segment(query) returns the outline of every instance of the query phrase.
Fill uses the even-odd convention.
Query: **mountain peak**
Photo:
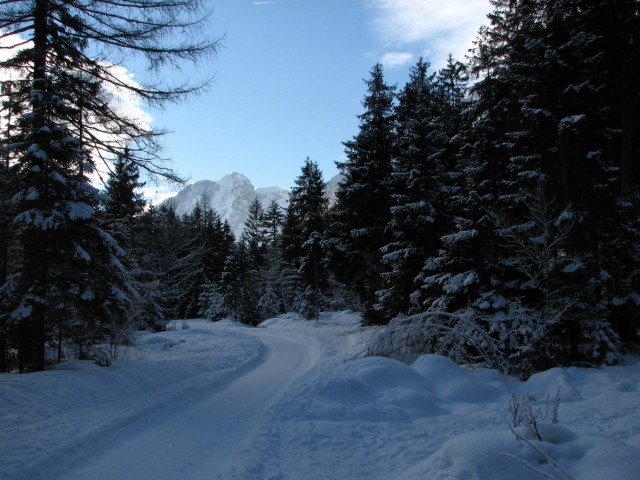
[[[284,209],[288,206],[289,196],[289,191],[276,186],[256,189],[246,175],[236,172],[223,176],[219,181],[201,180],[187,186],[175,196],[161,203],[173,205],[178,215],[189,214],[198,203],[204,204],[218,213],[223,220],[227,220],[237,239],[242,233],[251,203],[257,198],[266,209],[273,200]],[[327,182],[325,194],[329,198],[330,206],[334,202],[335,192],[342,177],[338,175]]]
[[[289,192],[279,187],[272,187],[256,189],[246,176],[237,172],[223,176],[219,181],[202,180],[187,186],[175,196],[168,199],[163,202],[172,205],[179,215],[189,214],[198,203],[204,204],[218,213],[222,219],[228,221],[232,231],[237,238],[241,235],[248,213],[250,204],[257,198],[265,208],[274,200],[283,208],[287,208]]]

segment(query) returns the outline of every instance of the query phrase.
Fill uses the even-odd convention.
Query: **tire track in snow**
[[[234,455],[250,442],[254,430],[262,423],[260,419],[293,382],[312,367],[316,359],[305,344],[260,330],[252,330],[247,333],[259,336],[265,347],[262,361],[233,380],[219,386],[209,394],[175,405],[175,409],[165,409],[136,421],[120,430],[105,433],[106,437],[74,455],[52,471],[44,472],[41,478],[73,480],[96,480],[116,478],[120,480],[161,479],[215,479],[233,466]]]

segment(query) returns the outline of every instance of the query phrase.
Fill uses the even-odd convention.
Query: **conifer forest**
[[[443,354],[460,363],[479,363],[522,377],[556,366],[615,364],[622,354],[640,349],[640,2],[636,0],[491,0],[493,9],[466,59],[449,58],[444,67],[434,70],[427,58],[416,62],[403,86],[387,84],[381,63],[373,66],[365,79],[358,134],[344,141],[345,159],[337,165],[342,178],[334,199],[326,196],[323,175],[314,159],[304,158],[286,207],[253,203],[239,238],[204,199],[191,213],[179,216],[169,204],[149,205],[139,191],[145,178],[181,179],[165,164],[159,146],[164,132],[147,129],[111,108],[108,85],[131,90],[153,105],[176,101],[205,85],[127,85],[103,61],[115,62],[133,51],[156,69],[181,60],[196,61],[216,52],[219,40],[201,35],[188,36],[184,42],[171,33],[199,27],[207,15],[197,0],[39,0],[1,2],[0,37],[12,41],[16,53],[0,65],[13,73],[2,81],[0,141],[0,371],[37,371],[62,358],[68,345],[81,357],[91,357],[95,343],[108,343],[115,354],[137,329],[164,330],[167,320],[205,317],[214,320],[229,318],[251,325],[293,311],[312,321],[324,310],[362,311],[363,324],[381,330],[368,353],[379,355]]]

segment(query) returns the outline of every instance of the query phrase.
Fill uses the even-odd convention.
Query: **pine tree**
[[[467,99],[452,79],[463,80],[462,69],[451,60],[432,84],[438,104],[424,135],[413,137],[405,119],[406,91],[401,92],[397,112],[397,147],[392,178],[403,179],[410,188],[394,191],[390,231],[393,236],[385,249],[387,287],[380,291],[380,308],[405,313],[407,294],[417,301],[416,315],[395,318],[387,337],[395,348],[409,347],[447,354],[461,361],[481,361],[526,376],[539,369],[579,361],[615,363],[623,339],[636,342],[639,314],[638,273],[640,226],[637,218],[639,169],[631,159],[638,155],[640,117],[634,108],[640,98],[639,77],[629,72],[638,59],[639,10],[636,1],[594,2],[583,0],[492,0],[491,24],[481,30],[470,66],[476,80]],[[410,216],[411,198],[420,207],[432,207],[433,231],[415,237],[432,242],[421,272],[412,279],[413,257],[419,250],[410,229],[417,224]],[[433,141],[418,158],[435,167],[435,174],[418,175],[420,162],[411,163],[409,152],[420,152],[416,139]],[[423,183],[413,191],[411,173]],[[417,288],[411,294],[411,280]]]
[[[227,316],[227,311],[224,305],[225,300],[220,287],[218,284],[208,283],[202,286],[202,291],[199,298],[199,315],[213,321],[221,320]]]
[[[578,267],[567,280],[576,300],[553,334],[559,339],[567,336],[569,331],[580,330],[584,341],[602,335],[594,333],[611,320],[617,304],[626,303],[628,316],[638,309],[631,300],[638,289],[625,279],[634,278],[635,273],[625,267],[638,259],[633,247],[638,230],[627,214],[635,201],[621,200],[620,193],[633,183],[633,175],[623,159],[631,147],[623,127],[624,109],[618,95],[624,74],[623,64],[628,61],[620,52],[632,52],[627,47],[634,42],[632,32],[620,33],[615,25],[626,22],[619,16],[622,10],[632,18],[639,15],[627,1],[605,7],[578,0],[552,0],[544,2],[498,2],[488,43],[498,61],[491,74],[478,84],[479,105],[485,106],[481,117],[493,123],[496,132],[504,132],[502,145],[496,138],[488,142],[486,123],[481,126],[485,143],[494,147],[480,154],[494,163],[495,207],[513,218],[526,217],[525,194],[533,182],[544,180],[548,198],[558,203],[557,210],[570,209],[578,220],[562,248],[563,255],[579,259]],[[502,267],[494,273],[494,283],[506,298],[520,298],[527,295],[528,280],[512,268],[513,260],[505,249],[496,248],[496,264]],[[496,109],[493,100],[498,94],[501,98],[500,108]],[[580,325],[579,330],[571,327],[577,320]],[[530,224],[520,221],[521,229]],[[634,130],[630,122],[626,131]]]
[[[139,167],[129,157],[129,151],[127,147],[123,154],[118,155],[114,163],[106,182],[105,191],[108,197],[105,213],[107,218],[122,219],[131,218],[142,213],[146,204],[145,200],[139,190],[145,185],[140,180],[140,176]]]
[[[326,255],[323,238],[327,208],[327,201],[324,195],[325,185],[318,163],[307,158],[295,183],[290,195],[282,241],[283,257],[287,260],[289,267],[297,271],[300,284],[300,313],[307,317],[317,317],[317,311],[320,307],[320,299],[327,288]]]
[[[170,88],[126,84],[113,75],[102,54],[110,50],[143,54],[153,68],[182,59],[196,59],[214,50],[216,44],[207,39],[193,43],[176,41],[174,34],[196,29],[205,18],[195,0],[153,2],[146,0],[71,2],[57,0],[12,1],[0,10],[0,23],[4,28],[2,38],[18,39],[9,48],[27,45],[0,66],[14,70],[28,88],[9,94],[8,108],[16,114],[16,127],[2,140],[15,162],[11,178],[16,208],[13,223],[23,252],[22,263],[2,288],[2,296],[12,299],[3,306],[2,317],[19,325],[20,370],[43,370],[45,365],[45,343],[54,328],[62,329],[59,319],[66,318],[82,329],[104,334],[104,324],[116,325],[126,315],[133,292],[119,258],[123,253],[113,238],[99,228],[97,215],[99,196],[89,176],[95,169],[98,156],[120,153],[122,141],[129,142],[132,161],[152,172],[176,178],[174,173],[158,165],[157,134],[111,108],[104,84],[136,93],[152,103],[175,100],[199,87]]]
[[[0,164],[0,286],[4,285],[8,279],[9,273],[13,269],[10,263],[15,260],[15,256],[11,254],[10,250],[15,246],[15,242],[11,235],[10,222],[11,215],[10,211],[11,205],[9,187],[9,161]],[[9,356],[9,340],[12,336],[10,330],[10,325],[5,315],[0,314],[0,374],[10,370]],[[6,299],[0,300],[0,312],[6,310],[3,304]]]
[[[388,228],[391,233],[391,242],[382,248],[382,261],[389,269],[382,275],[385,282],[384,289],[377,292],[379,304],[375,306],[388,320],[401,313],[412,313],[416,308],[416,285],[414,281],[427,254],[436,249],[439,230],[437,219],[440,213],[436,201],[439,191],[439,178],[443,173],[444,168],[435,154],[442,147],[438,106],[434,84],[434,74],[428,74],[429,64],[420,59],[411,70],[409,81],[398,96],[398,103],[395,109],[396,125],[396,138],[390,187],[391,205],[391,218]]]
[[[280,234],[284,223],[284,212],[278,203],[274,200],[272,200],[265,210],[263,216],[263,224],[262,226],[267,236],[267,240],[270,245],[275,245]]]
[[[246,244],[250,258],[255,269],[259,269],[263,264],[267,241],[266,240],[266,233],[264,227],[264,213],[263,206],[256,197],[249,207],[248,215],[245,222],[241,241]]]
[[[203,263],[204,247],[197,234],[198,227],[191,223],[188,216],[180,217],[171,206],[161,205],[157,211],[157,219],[155,223],[155,234],[154,247],[159,264],[157,269],[162,275],[159,287],[164,310],[169,318],[189,318],[197,315],[200,290],[204,280],[204,267]]]
[[[329,228],[332,245],[332,269],[339,279],[349,284],[357,293],[365,309],[365,323],[378,323],[382,321],[373,309],[375,293],[382,285],[381,274],[383,270],[380,250],[386,243],[385,230],[390,218],[390,206],[389,183],[393,153],[394,136],[393,107],[395,87],[385,84],[382,66],[378,64],[372,68],[370,79],[366,81],[368,92],[363,101],[365,112],[359,116],[360,122],[359,132],[351,141],[345,142],[346,161],[336,163],[344,179],[337,192],[337,201],[333,211]]]
[[[217,284],[220,280],[226,260],[234,242],[234,238],[227,220],[223,222],[219,214],[211,209],[206,209],[203,218],[203,229],[201,230],[202,238],[201,240],[204,245],[205,250],[203,262],[204,268],[204,275],[207,282]]]
[[[224,306],[228,314],[238,322],[256,326],[261,320],[259,309],[260,294],[259,273],[255,266],[254,259],[250,253],[247,242],[241,240],[236,242],[228,258],[222,277],[222,289],[224,297]]]
[[[289,197],[289,203],[286,214],[283,231],[282,248],[287,259],[294,264],[299,267],[299,259],[302,254],[302,245],[310,236],[314,232],[324,232],[325,216],[327,209],[327,202],[324,196],[325,185],[322,174],[317,163],[307,158],[296,180]]]

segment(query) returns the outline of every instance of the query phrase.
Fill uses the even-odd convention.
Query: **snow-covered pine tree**
[[[637,2],[622,0],[592,3],[578,0],[550,1],[548,12],[548,34],[556,47],[550,57],[559,73],[557,89],[557,147],[562,170],[562,191],[580,217],[570,246],[571,253],[581,258],[584,268],[576,272],[575,292],[581,301],[575,315],[580,321],[584,343],[591,346],[587,359],[598,363],[614,359],[618,345],[616,337],[621,334],[633,341],[638,339],[637,327],[640,323],[639,272],[637,268],[640,224],[637,213],[638,203],[639,170],[631,165],[630,155],[638,155],[640,144],[637,133],[640,129],[640,116],[636,108],[640,98],[640,79],[628,69],[638,58],[638,28],[640,17]]]
[[[5,284],[9,270],[9,249],[12,242],[10,235],[9,223],[10,217],[10,195],[8,186],[9,182],[9,167],[8,162],[0,162],[0,286]],[[9,360],[8,355],[9,347],[8,343],[9,331],[8,319],[4,315],[0,314],[0,373],[6,373],[9,369]],[[0,312],[6,311],[4,307],[0,307]],[[3,301],[4,300],[0,300],[0,305]]]
[[[224,297],[224,306],[228,315],[238,322],[256,326],[261,321],[259,309],[260,293],[260,276],[255,264],[255,260],[250,253],[248,243],[241,238],[233,247],[227,261],[222,277],[222,290]]]
[[[87,178],[93,168],[81,140],[66,121],[81,118],[84,112],[77,106],[80,99],[54,76],[33,74],[34,97],[30,111],[19,119],[11,139],[12,148],[21,153],[12,167],[15,215],[11,224],[22,246],[22,262],[2,291],[10,299],[8,315],[11,321],[20,325],[19,334],[20,370],[43,370],[45,362],[44,351],[45,343],[56,330],[59,344],[70,327],[84,329],[91,337],[100,338],[101,334],[113,335],[125,318],[134,290],[129,282],[121,260],[124,253],[111,235],[100,228],[98,217],[100,195]],[[80,91],[91,91],[100,98],[99,85],[94,81],[76,80],[75,85]],[[47,69],[48,58],[40,58],[41,69]],[[47,40],[43,38],[41,47],[47,48]],[[66,96],[69,102],[60,100]]]
[[[364,310],[364,322],[368,324],[380,323],[385,320],[372,308],[376,300],[375,292],[382,287],[381,273],[385,270],[381,260],[381,248],[388,243],[384,233],[390,219],[390,199],[389,190],[394,140],[394,97],[395,87],[385,83],[382,65],[377,64],[370,70],[370,78],[366,80],[367,92],[363,101],[364,112],[358,116],[360,120],[359,132],[353,139],[344,143],[346,160],[337,164],[343,178],[336,195],[336,204],[332,212],[329,228],[332,250],[331,268],[338,279],[346,283],[358,294]]]
[[[378,302],[376,307],[388,320],[399,314],[408,314],[413,309],[412,300],[415,289],[414,280],[426,255],[425,250],[435,249],[434,240],[438,238],[436,223],[436,207],[433,202],[437,189],[437,177],[442,174],[442,167],[434,162],[434,153],[438,148],[438,115],[434,89],[434,74],[428,71],[430,65],[421,58],[409,73],[409,80],[398,96],[398,102],[395,109],[396,132],[394,153],[389,191],[391,202],[391,219],[388,227],[391,233],[391,242],[382,248],[382,261],[387,269],[382,275],[385,288],[377,292]]]
[[[264,227],[263,216],[264,212],[261,204],[257,198],[251,204],[241,237],[231,249],[222,274],[221,287],[224,297],[224,303],[227,313],[238,322],[254,325],[259,324],[271,311],[272,303],[264,297],[270,287],[265,284],[265,270],[271,265],[267,265],[267,255],[269,251],[267,239],[268,233]]]
[[[106,181],[105,190],[107,197],[103,213],[103,222],[105,227],[124,249],[126,253],[124,263],[138,294],[134,301],[134,305],[131,315],[131,327],[161,329],[164,319],[157,289],[159,276],[149,262],[149,241],[142,216],[146,203],[139,190],[145,185],[139,180],[140,174],[138,166],[129,159],[128,148],[123,153],[117,157]]]
[[[383,262],[392,269],[383,275],[386,288],[378,292],[380,302],[378,307],[390,318],[400,313],[409,314],[425,310],[420,289],[421,268],[427,258],[436,255],[441,245],[440,237],[450,230],[451,195],[458,192],[459,172],[456,172],[463,102],[466,91],[465,66],[449,57],[447,66],[436,74],[428,74],[428,64],[421,59],[411,71],[409,81],[398,97],[396,112],[397,127],[395,155],[393,169],[391,221],[389,225],[392,242],[383,248]]]
[[[199,242],[204,246],[203,253],[203,268],[204,282],[201,286],[198,303],[199,307],[199,315],[203,316],[212,320],[219,320],[228,315],[224,303],[224,296],[221,285],[223,275],[228,257],[232,250],[234,243],[234,238],[228,223],[222,220],[218,213],[207,207],[207,199],[202,199],[203,210],[202,219],[202,228],[198,230]]]
[[[498,194],[495,198],[495,207],[516,218],[526,215],[524,195],[531,183],[544,179],[548,197],[557,199],[561,210],[569,208],[575,213],[576,223],[563,248],[563,254],[578,259],[572,278],[566,278],[574,297],[571,318],[580,323],[581,341],[589,344],[594,337],[604,338],[607,328],[597,335],[598,325],[607,325],[614,318],[619,306],[624,304],[625,315],[638,317],[637,288],[628,279],[637,278],[637,271],[628,267],[636,262],[637,217],[628,215],[634,204],[633,196],[623,199],[620,194],[635,181],[623,158],[632,144],[625,132],[621,83],[626,83],[638,98],[638,83],[625,81],[625,64],[635,55],[629,47],[638,35],[615,25],[629,25],[626,15],[637,18],[639,12],[624,0],[614,6],[595,5],[578,0],[550,0],[543,2],[495,2],[500,8],[494,15],[494,43],[503,45],[505,50],[494,52],[497,63],[493,76],[496,84],[508,86],[500,95],[503,107],[499,110],[489,106],[482,119],[502,119],[505,142],[497,148],[506,160],[504,174],[498,177]],[[510,256],[508,250],[496,249],[498,263],[506,266],[493,276],[504,297],[519,298],[525,295],[520,286],[528,282],[507,266]],[[487,95],[493,87],[482,80],[477,91],[480,102],[494,98],[497,92]],[[553,332],[557,341],[566,343],[569,329],[562,327]],[[495,150],[485,158],[501,159]],[[634,130],[632,121],[627,123],[627,133]],[[615,345],[615,338],[608,342],[599,344]]]
[[[247,217],[245,221],[242,236],[242,242],[246,244],[253,266],[256,271],[260,269],[263,265],[267,242],[266,238],[267,234],[264,227],[264,209],[260,202],[256,197],[250,205]]]
[[[272,318],[280,314],[292,311],[295,303],[297,282],[292,287],[287,280],[287,275],[291,272],[290,268],[282,258],[282,252],[276,242],[276,245],[269,245],[266,252],[264,265],[260,273],[261,287],[261,294],[258,304],[261,318],[265,319]]]
[[[159,285],[163,308],[168,318],[188,318],[197,315],[200,288],[204,282],[204,267],[203,263],[204,245],[196,232],[199,227],[190,222],[189,216],[179,217],[172,206],[162,204],[155,212],[157,217],[154,221],[154,228],[155,234],[152,245],[156,253],[155,257],[159,263],[158,270],[162,275]]]
[[[566,363],[578,358],[578,337],[572,332],[579,331],[579,324],[573,316],[577,299],[572,286],[573,274],[583,266],[581,260],[569,255],[566,246],[576,222],[576,215],[568,208],[560,211],[557,200],[547,198],[546,186],[541,179],[535,188],[523,192],[524,213],[516,218],[507,218],[504,211],[490,212],[493,224],[497,229],[498,244],[506,252],[500,261],[512,280],[507,288],[502,288],[501,293],[511,300],[507,315],[489,315],[485,317],[489,324],[489,332],[494,335],[501,349],[506,356],[512,372],[525,375],[556,365]],[[478,310],[485,310],[480,301],[476,306]]]
[[[201,240],[204,245],[204,257],[203,261],[204,269],[204,274],[207,283],[219,283],[227,257],[231,249],[234,242],[234,237],[227,221],[223,221],[218,213],[208,207],[204,212],[203,217],[203,227],[200,231],[201,235]]]
[[[78,2],[55,0],[17,1],[5,3],[0,11],[1,37],[9,40],[13,55],[0,66],[12,69],[28,86],[28,97],[11,93],[12,108],[27,99],[28,108],[16,107],[16,128],[1,140],[4,147],[10,148],[16,174],[11,176],[16,208],[13,225],[22,248],[22,264],[10,274],[2,289],[2,295],[12,301],[3,304],[3,316],[17,325],[21,370],[43,370],[45,365],[45,344],[52,329],[64,317],[92,332],[102,330],[104,325],[119,320],[126,312],[131,291],[124,281],[124,272],[118,258],[121,252],[114,239],[99,228],[96,214],[99,197],[88,176],[95,171],[97,158],[120,152],[123,140],[132,145],[132,156],[139,165],[154,173],[175,177],[172,171],[164,168],[158,163],[157,133],[111,108],[103,84],[137,93],[150,102],[175,100],[200,87],[168,87],[126,83],[113,74],[104,54],[117,52],[139,54],[154,68],[183,59],[194,60],[214,51],[216,44],[205,37],[193,43],[174,33],[196,30],[206,18],[196,0],[160,1],[141,0]]]
[[[129,249],[128,256],[133,259],[134,266],[131,272],[139,297],[133,315],[140,323],[155,331],[166,329],[167,312],[165,310],[165,303],[162,297],[162,289],[164,273],[161,269],[161,259],[159,249],[158,234],[161,223],[160,215],[155,206],[151,205],[134,221],[132,230],[133,246]]]
[[[318,163],[307,158],[291,192],[282,237],[282,250],[289,267],[298,272],[299,289],[303,297],[299,303],[303,311],[298,312],[309,318],[315,317],[315,312],[320,306],[319,301],[327,287],[326,256],[326,250],[322,247],[323,241],[322,236],[325,229],[325,217],[327,210],[327,200],[324,195],[325,183]]]
[[[273,199],[263,212],[263,228],[266,233],[266,238],[269,245],[275,246],[277,242],[283,226],[285,215],[281,206]]]
[[[212,283],[207,283],[202,286],[198,304],[200,308],[198,314],[203,317],[213,321],[221,320],[227,316],[227,311],[224,304],[225,300],[220,286]]]
[[[470,218],[477,234],[475,245],[482,253],[477,266],[477,282],[474,296],[468,300],[480,317],[488,322],[484,327],[498,333],[497,324],[510,320],[525,324],[529,307],[523,297],[528,295],[529,278],[512,266],[526,260],[513,258],[524,253],[504,245],[504,231],[522,231],[529,225],[532,237],[536,222],[530,222],[531,210],[531,195],[526,192],[538,191],[537,198],[554,198],[553,182],[548,182],[557,167],[550,156],[555,132],[552,115],[548,105],[549,95],[544,89],[553,82],[554,71],[540,66],[545,64],[544,53],[547,48],[543,17],[540,11],[541,2],[493,0],[494,10],[490,15],[491,24],[481,32],[472,62],[472,69],[478,80],[471,89],[475,99],[472,112],[473,126],[470,139],[474,147],[469,163],[474,167],[473,188],[469,191],[475,204],[475,210]],[[516,348],[534,350],[525,335],[519,339],[524,343]],[[507,218],[514,223],[509,228],[503,223]],[[540,185],[544,185],[548,192],[539,192]],[[528,330],[524,324],[521,331]]]
[[[298,270],[304,290],[301,297],[302,299],[300,312],[304,317],[318,320],[320,309],[324,307],[327,303],[325,296],[329,285],[327,269],[327,255],[328,245],[322,234],[316,231],[313,231],[306,242],[302,245],[303,253],[299,270]]]

